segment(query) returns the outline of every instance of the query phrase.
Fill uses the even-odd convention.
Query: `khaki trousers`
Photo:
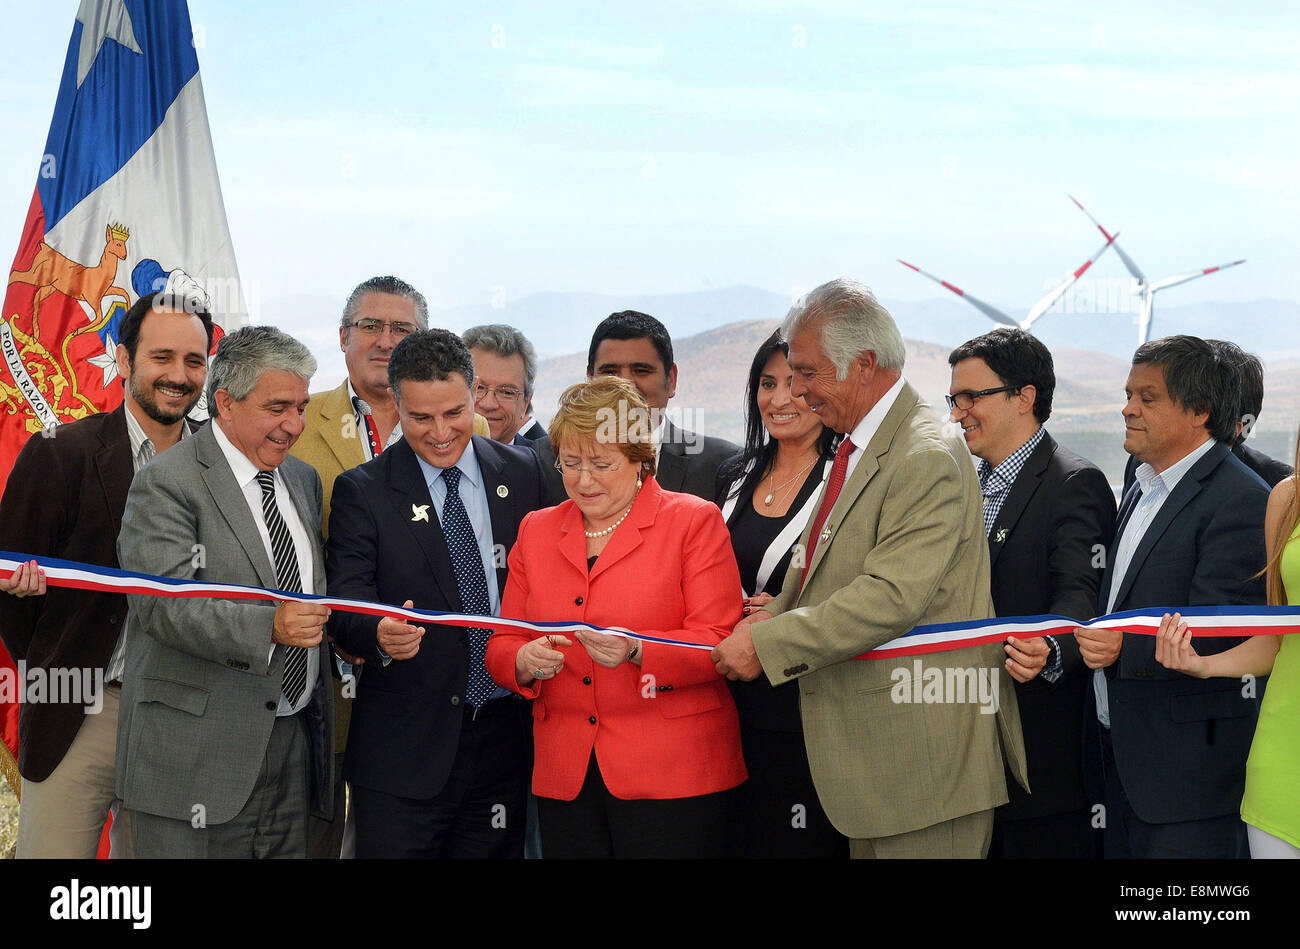
[[[116,800],[115,775],[117,725],[121,688],[115,684],[104,687],[103,708],[96,714],[87,714],[71,746],[51,775],[44,781],[23,780],[16,854],[18,858],[95,858],[104,824]],[[115,819],[111,839],[115,853],[123,841],[118,832],[118,823]]]
[[[985,859],[990,845],[993,825],[993,809],[970,814],[914,831],[887,837],[850,839],[850,856],[854,859]]]

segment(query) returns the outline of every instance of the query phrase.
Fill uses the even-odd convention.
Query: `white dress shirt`
[[[138,473],[156,454],[156,447],[128,406],[124,410],[133,464],[133,472]],[[106,682],[120,682],[124,674],[125,653],[126,621],[125,620],[106,670]],[[182,419],[180,441],[190,437],[188,423]]]
[[[1115,553],[1106,613],[1112,612],[1132,558],[1148,529],[1166,500],[1182,478],[1216,443],[1208,436],[1206,441],[1158,475],[1148,463],[1140,464],[1135,472],[1136,483],[1141,487],[1141,495],[1123,527]],[[1105,728],[1110,728],[1108,697],[1105,668],[1094,670],[1094,688],[1098,719]]]
[[[275,561],[269,530],[264,519],[261,487],[257,480],[259,470],[229,439],[216,419],[211,422],[214,434],[246,501],[273,570]],[[273,472],[276,505],[293,541],[303,592],[314,593],[314,575],[311,543],[281,474],[277,470]],[[277,717],[297,713],[310,702],[318,672],[317,649],[311,648],[308,652],[307,678],[303,694],[292,707],[282,693],[280,697]],[[273,656],[276,644],[272,643],[268,650],[268,669]]]
[[[864,450],[876,433],[884,419],[901,394],[905,379],[900,375],[899,379],[876,403],[848,435],[856,449],[849,457],[846,470],[845,483],[849,479],[864,454]]]

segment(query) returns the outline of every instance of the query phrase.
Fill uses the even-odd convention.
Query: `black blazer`
[[[725,440],[709,436],[702,436],[676,426],[666,419],[656,478],[663,490],[691,494],[711,502],[716,500],[718,471],[722,463],[740,451],[737,446]],[[532,443],[540,457],[547,476],[551,496],[557,504],[567,498],[561,475],[555,467],[555,456],[549,437],[544,437]]]
[[[1116,511],[1114,495],[1104,474],[1092,463],[1059,446],[1047,432],[1026,461],[1005,499],[989,538],[992,595],[997,616],[1061,615],[1086,622],[1094,617],[1105,554],[1112,541]],[[1040,677],[1016,686],[1033,795],[1027,793],[1014,781],[1008,781],[1010,802],[995,811],[995,819],[1005,821],[1057,814],[1086,807],[1082,770],[1082,725],[1087,691],[1091,685],[1090,672],[1082,662],[1074,636],[1057,636],[1064,672],[1054,684]]]
[[[1233,453],[1249,468],[1258,475],[1270,488],[1274,487],[1293,473],[1292,467],[1285,463],[1274,459],[1248,446],[1244,442],[1239,444],[1233,449]]]
[[[467,630],[429,625],[416,656],[384,665],[377,648],[377,617],[335,611],[328,630],[345,651],[366,658],[353,707],[345,768],[348,781],[403,798],[429,799],[441,793],[457,753],[468,676],[469,642]],[[460,612],[462,604],[447,546],[423,474],[413,450],[403,438],[372,461],[342,473],[335,482],[330,515],[326,565],[329,595],[372,600],[398,605],[411,598],[416,608]],[[503,445],[478,435],[471,439],[483,476],[495,544],[501,545],[497,569],[498,589],[504,594],[507,575],[506,554],[513,545],[523,516],[549,503],[545,479],[536,454],[529,449]],[[412,520],[423,504],[428,520]]]
[[[57,427],[54,437],[29,436],[8,477],[0,507],[0,550],[60,558],[115,568],[119,566],[116,543],[134,470],[123,406]],[[51,587],[45,595],[21,598],[0,593],[0,638],[15,661],[24,660],[32,667],[105,668],[121,633],[127,610],[126,595]],[[37,782],[47,779],[66,754],[85,717],[81,703],[23,703],[20,710],[18,765],[23,778]]]
[[[1138,817],[1151,824],[1199,820],[1238,813],[1244,789],[1245,763],[1258,714],[1258,699],[1244,696],[1242,683],[1234,679],[1198,680],[1165,668],[1156,661],[1154,636],[1125,634],[1119,659],[1105,670],[1113,749],[1118,777]],[[1112,584],[1120,584],[1114,611],[1151,607],[1174,609],[1186,606],[1264,604],[1264,579],[1253,577],[1265,564],[1264,520],[1269,488],[1222,444],[1217,443],[1181,479],[1148,528],[1123,577],[1114,577],[1112,552],[1099,592],[1098,613],[1105,611]],[[1203,654],[1221,652],[1242,642],[1241,638],[1197,639],[1196,650]],[[1135,492],[1129,491],[1119,511],[1116,546],[1135,505]],[[1089,692],[1089,715],[1095,719],[1095,707]]]
[[[531,444],[533,442],[546,436],[546,429],[534,418],[530,425],[526,428],[518,432],[514,440],[514,444],[519,444],[521,439]]]

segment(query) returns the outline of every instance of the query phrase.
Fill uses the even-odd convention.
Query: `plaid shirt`
[[[978,463],[978,472],[983,498],[983,518],[987,536],[992,533],[997,519],[1012,486],[1029,458],[1043,440],[1044,430],[1041,426],[1034,435],[995,468],[982,458]],[[1047,636],[1046,640],[1051,651],[1045,666],[1040,675],[1045,681],[1056,682],[1063,670],[1063,662],[1059,646],[1053,637]]]
[[[998,515],[1012,486],[1029,457],[1042,441],[1044,430],[1040,427],[1032,437],[995,468],[982,458],[978,463],[978,472],[981,489],[983,496],[983,518],[987,536],[992,533]]]

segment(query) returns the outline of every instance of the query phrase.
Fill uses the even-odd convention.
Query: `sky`
[[[190,0],[217,161],[240,272],[260,302],[293,294],[343,295],[371,273],[398,273],[422,288],[435,309],[549,291],[659,294],[749,284],[792,296],[839,274],[860,278],[888,300],[926,300],[944,292],[895,262],[902,257],[1005,309],[1025,308],[1100,246],[1100,236],[1066,196],[1081,198],[1153,279],[1246,257],[1247,265],[1170,291],[1161,304],[1270,298],[1299,300],[1297,156],[1300,151],[1300,6],[1293,3],[966,3],[770,2],[550,3],[266,2]],[[37,173],[77,2],[2,0],[5,29],[0,46],[0,255],[12,259]],[[1097,281],[1126,279],[1120,261],[1108,253],[1094,269]]]

